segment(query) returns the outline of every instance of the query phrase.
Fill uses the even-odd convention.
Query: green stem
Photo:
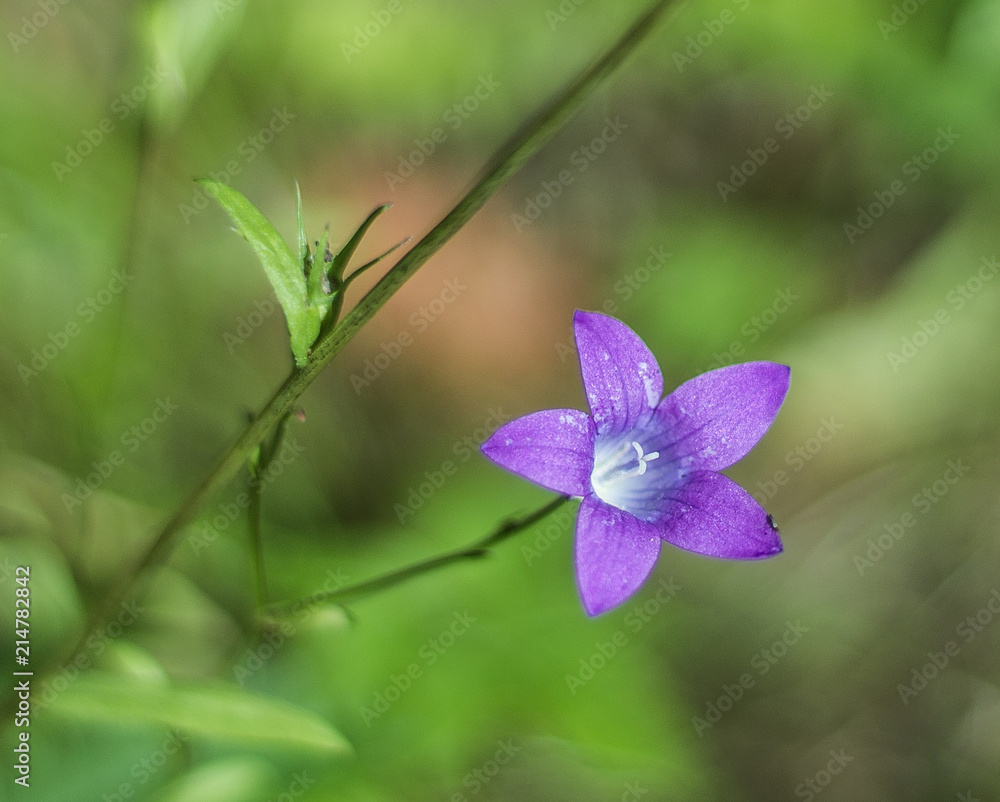
[[[250,461],[250,480],[248,484],[248,520],[251,542],[251,557],[254,574],[256,611],[258,618],[269,597],[263,555],[263,542],[261,522],[261,496],[263,488],[263,478],[275,456],[280,449],[287,427],[290,413],[279,421],[271,438],[260,446],[258,457]]]
[[[128,208],[128,218],[116,272],[120,275],[126,275],[130,269],[134,270],[138,259],[145,199],[145,188],[150,179],[155,147],[154,139],[147,116],[143,110],[136,124],[136,139],[137,167]],[[112,336],[110,343],[104,354],[105,364],[102,370],[102,409],[107,407],[113,393],[122,350],[122,341],[128,315],[128,300],[132,294],[130,280],[123,282],[122,290],[113,311]]]
[[[505,521],[489,534],[466,547],[415,563],[368,580],[321,594],[313,594],[302,598],[277,602],[268,606],[266,612],[275,616],[303,606],[325,603],[342,603],[373,594],[398,585],[412,578],[461,561],[486,556],[491,548],[545,518],[569,500],[571,496],[559,496],[532,513]]]
[[[260,486],[254,481],[250,481],[248,493],[248,527],[250,532],[251,546],[251,558],[254,575],[255,597],[255,609],[258,615],[267,603],[268,596],[266,578],[263,557],[263,547],[261,521],[261,503]]]
[[[503,184],[531,158],[582,105],[585,98],[636,49],[675,0],[657,0],[604,55],[554,98],[500,150],[483,176],[457,205],[409,251],[388,272],[337,325],[317,343],[305,365],[294,370],[203,481],[187,498],[154,538],[144,552],[95,607],[84,631],[73,652],[74,657],[89,637],[132,590],[138,593],[138,583],[143,575],[166,556],[178,531],[192,519],[205,502],[235,476],[275,424],[290,412],[299,398],[322,370],[389,299],[429,258],[454,236]]]
[[[295,402],[305,387],[300,385],[302,370],[295,368],[291,374],[217,464],[215,468],[187,498],[163,527],[157,536],[136,562],[106,594],[99,604],[95,605],[82,636],[71,654],[71,659],[77,656],[91,634],[97,630],[110,615],[126,598],[132,589],[137,596],[140,588],[134,587],[149,568],[162,560],[172,544],[173,536],[185,525],[192,520],[205,501],[225,486],[240,470],[271,429],[293,408]]]
[[[362,299],[333,331],[319,341],[302,370],[310,381],[334,357],[342,350],[358,331],[428,259],[459,231],[478,210],[578,111],[587,95],[623,62],[650,32],[675,0],[658,0],[642,15],[612,48],[566,88],[558,94],[499,151],[483,176],[461,201],[392,268]]]

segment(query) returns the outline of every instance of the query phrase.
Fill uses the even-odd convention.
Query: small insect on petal
[[[691,379],[663,398],[663,380],[654,356],[637,334],[621,322],[600,313],[577,311],[574,315],[574,332],[589,413],[566,409],[537,411],[511,422],[483,445],[483,453],[497,464],[547,489],[582,498],[576,533],[576,563],[578,586],[587,615],[595,616],[617,606],[635,593],[651,571],[662,542],[714,558],[756,560],[774,556],[783,551],[777,524],[742,487],[718,472],[739,460],[762,438],[775,418],[789,388],[790,367],[763,361],[728,366]]]

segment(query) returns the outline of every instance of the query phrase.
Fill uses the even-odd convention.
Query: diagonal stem
[[[459,203],[410,250],[387,273],[336,326],[317,343],[304,366],[294,370],[203,481],[187,498],[154,538],[146,550],[96,605],[72,656],[78,654],[89,636],[130,593],[139,593],[138,582],[150,568],[164,560],[178,531],[192,520],[204,503],[236,475],[268,433],[293,407],[295,403],[322,370],[406,281],[468,221],[579,109],[589,94],[628,57],[651,32],[659,20],[677,0],[656,0],[607,52],[543,107],[495,156],[485,173]]]
[[[368,580],[321,594],[313,594],[302,598],[273,603],[266,608],[264,612],[275,615],[304,606],[325,603],[344,603],[364,596],[368,596],[400,584],[410,579],[457,562],[487,556],[491,548],[540,521],[570,500],[570,496],[563,495],[547,503],[533,512],[523,516],[506,520],[489,534],[466,547],[415,563]]]
[[[254,574],[255,600],[255,609],[258,615],[267,603],[269,598],[263,554],[263,539],[261,519],[261,499],[266,473],[282,444],[290,416],[289,413],[278,423],[270,439],[261,445],[256,459],[250,460],[250,479],[248,483],[248,521],[251,543],[251,558]]]
[[[263,537],[261,521],[261,495],[260,488],[254,476],[249,483],[248,496],[248,527],[250,531],[251,560],[254,577],[254,594],[255,610],[259,613],[267,603],[269,596],[267,588],[266,573],[263,556]]]

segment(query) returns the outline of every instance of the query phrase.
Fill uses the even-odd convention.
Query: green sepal
[[[265,271],[285,314],[290,336],[291,349],[297,365],[301,367],[306,363],[310,349],[318,337],[322,315],[310,304],[301,260],[297,260],[291,250],[268,220],[245,196],[227,185],[210,179],[198,179],[199,183],[214,196],[233,221],[237,230],[253,248]]]
[[[154,725],[167,727],[229,743],[254,744],[316,750],[332,754],[349,754],[352,750],[346,738],[327,721],[312,711],[277,698],[248,692],[232,685],[217,683],[175,685],[165,680],[153,682],[99,672],[89,672],[70,685],[52,704],[52,712],[86,721]]]
[[[334,257],[329,273],[340,282],[343,278],[348,263],[354,254],[362,239],[378,217],[390,208],[393,204],[384,204],[373,210],[341,251]]]
[[[297,181],[295,182],[297,205],[297,236],[298,254],[299,262],[305,274],[308,275],[310,265],[308,243],[305,231],[303,214],[301,190]]]
[[[329,248],[329,225],[324,230],[321,238],[316,243],[313,255],[311,268],[307,278],[308,286],[309,302],[318,311],[320,322],[326,317],[333,303],[335,293],[339,290],[339,282],[329,274],[329,269],[334,257]]]

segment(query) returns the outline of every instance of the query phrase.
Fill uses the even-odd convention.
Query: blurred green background
[[[800,3],[787,0],[686,3],[528,166],[382,310],[302,398],[306,422],[292,422],[287,463],[263,493],[266,560],[274,597],[310,595],[473,540],[506,516],[542,505],[549,495],[487,463],[474,448],[499,422],[540,408],[584,406],[570,325],[574,308],[607,310],[635,329],[658,355],[668,389],[718,364],[767,358],[793,366],[792,392],[769,435],[729,474],[757,496],[781,525],[786,553],[765,563],[724,563],[665,548],[649,584],[628,604],[594,621],[583,614],[573,581],[571,509],[506,542],[490,559],[448,568],[349,607],[302,611],[269,651],[251,637],[252,592],[245,514],[229,515],[243,486],[235,481],[180,538],[171,563],[148,583],[138,611],[87,652],[104,677],[130,676],[172,711],[78,678],[46,708],[44,687],[34,687],[31,790],[13,785],[13,722],[5,720],[1,799],[256,802],[264,800],[909,800],[1000,799],[1000,745],[997,398],[1000,385],[997,202],[1000,185],[1000,1]],[[342,244],[376,203],[394,202],[362,247],[362,259],[429,228],[463,193],[492,152],[552,93],[612,42],[642,2],[287,2],[180,0],[116,3],[14,1],[0,9],[0,315],[0,597],[4,664],[13,665],[14,567],[31,565],[32,665],[41,669],[64,654],[94,602],[284,379],[289,366],[286,328],[259,263],[191,180],[213,174],[247,194],[291,241],[298,179],[312,238],[330,221],[333,242]],[[342,732],[354,754],[310,744],[307,723]],[[84,502],[72,494],[117,451],[123,459]],[[210,711],[242,688],[244,721]]]

